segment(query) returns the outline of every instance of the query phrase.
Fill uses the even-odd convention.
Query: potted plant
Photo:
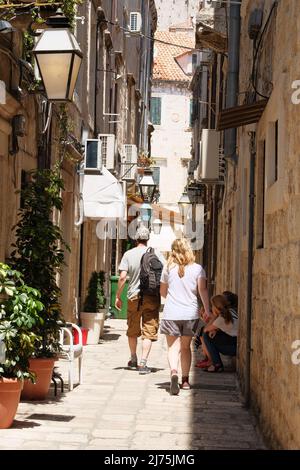
[[[155,164],[155,160],[151,157],[150,157],[148,152],[143,151],[139,154],[138,158],[137,163],[138,168],[149,168],[149,167],[154,165]]]
[[[32,170],[29,174],[30,179],[21,193],[22,206],[19,212],[19,220],[16,226],[16,239],[11,257],[14,268],[23,273],[24,281],[29,285],[33,285],[41,292],[41,301],[44,307],[40,314],[41,321],[35,325],[34,331],[41,339],[39,347],[35,349],[34,357],[30,362],[31,368],[37,375],[37,381],[35,385],[27,381],[24,385],[22,397],[29,399],[44,399],[48,392],[50,385],[54,363],[60,348],[59,337],[62,320],[61,309],[59,302],[61,292],[57,284],[57,274],[61,272],[64,261],[64,248],[68,248],[63,239],[60,227],[53,222],[54,210],[61,211],[62,207],[61,191],[63,187],[63,180],[61,179],[59,167],[52,170]]]
[[[89,329],[87,340],[87,344],[98,344],[99,340],[103,333],[104,323],[106,315],[106,298],[104,290],[105,276],[105,272],[103,271],[98,272],[94,271],[91,275],[88,287],[88,292],[84,304],[84,311],[80,315],[82,327]]]
[[[40,339],[34,331],[35,327],[41,323],[40,312],[43,310],[44,306],[40,300],[41,295],[38,290],[26,285],[23,280],[21,273],[11,269],[7,264],[0,263],[0,381],[0,429],[8,428],[12,424],[19,402],[24,379],[28,379],[34,382],[35,375],[30,371],[29,360],[39,343]]]

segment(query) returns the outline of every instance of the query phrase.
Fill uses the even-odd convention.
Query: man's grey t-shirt
[[[119,271],[127,271],[129,279],[127,298],[131,299],[138,296],[140,291],[139,287],[140,285],[140,267],[141,259],[143,255],[146,251],[148,247],[146,246],[139,246],[125,252],[119,266]],[[160,261],[164,264],[165,261],[161,254],[155,250],[155,254],[159,257]]]

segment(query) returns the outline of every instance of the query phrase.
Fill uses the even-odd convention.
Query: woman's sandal
[[[195,367],[203,369],[204,368],[206,368],[210,366],[211,365],[211,361],[207,360],[201,360],[203,361],[198,361],[195,365]]]
[[[217,365],[212,365],[205,369],[206,372],[214,373],[219,372],[223,372],[224,370],[224,366],[221,364],[215,364]]]
[[[170,386],[170,395],[178,395],[180,390],[179,384],[178,382],[178,378],[177,371],[172,371]]]
[[[190,390],[191,388],[190,383],[189,385],[189,380],[188,376],[183,376],[182,379],[182,383],[181,388],[184,390]]]

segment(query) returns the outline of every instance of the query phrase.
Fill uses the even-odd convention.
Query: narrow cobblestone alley
[[[46,402],[21,402],[12,428],[0,431],[0,449],[124,449],[134,450],[149,449],[157,450],[236,449],[264,449],[263,443],[256,430],[254,418],[241,405],[234,373],[208,374],[193,368],[192,382],[194,386],[192,391],[183,391],[177,396],[170,396],[168,392],[168,371],[165,340],[162,335],[152,350],[149,366],[153,368],[153,373],[143,377],[134,371],[126,370],[128,355],[126,334],[126,324],[124,320],[107,320],[105,337],[98,346],[85,346],[84,357],[84,383],[71,392],[67,391],[55,399],[52,387]],[[66,363],[61,363],[62,375],[67,382]]]

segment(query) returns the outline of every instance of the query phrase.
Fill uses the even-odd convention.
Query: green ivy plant
[[[61,7],[63,12],[65,15],[69,20],[72,27],[74,27],[75,18],[76,12],[76,6],[82,4],[82,3],[83,0],[64,0]],[[53,0],[54,3],[57,0]]]
[[[105,272],[103,271],[98,272],[94,271],[91,276],[88,287],[88,293],[84,305],[84,312],[90,312],[94,313],[98,312],[106,306],[106,298],[104,290],[105,276]]]
[[[21,2],[18,6],[15,1],[7,2],[0,0],[0,5],[5,8],[0,9],[1,19],[12,21],[20,12],[24,15],[28,15],[32,20],[29,30],[24,33],[23,38],[23,53],[24,59],[31,63],[32,63],[33,59],[31,52],[34,46],[34,36],[31,28],[32,24],[41,24],[45,22],[45,19],[40,16],[40,7],[38,2],[31,2],[28,6],[28,10],[25,10],[26,4]],[[68,18],[71,29],[74,30],[77,6],[83,3],[83,0],[63,0],[60,5],[61,9],[66,17]],[[57,0],[48,0],[49,7],[53,8],[58,6],[57,4]]]
[[[4,361],[0,364],[0,377],[23,379],[30,379],[34,382],[34,374],[29,371],[29,360],[38,346],[41,338],[35,332],[38,326],[41,326],[42,320],[40,313],[45,307],[40,300],[41,295],[37,289],[30,287],[24,283],[23,277],[20,272],[14,270],[4,263],[0,263],[0,340],[4,345],[5,357]]]
[[[21,272],[27,285],[33,285],[41,292],[41,300],[44,306],[40,314],[41,322],[35,326],[35,333],[42,338],[40,346],[35,352],[36,357],[52,357],[60,350],[59,339],[60,323],[62,319],[60,301],[61,292],[57,282],[57,274],[61,273],[64,262],[64,249],[69,249],[63,238],[61,228],[53,222],[54,210],[61,211],[63,206],[61,195],[64,186],[58,166],[51,170],[32,170],[29,174],[31,179],[21,192],[23,206],[19,211],[19,221],[15,227],[16,241],[12,246],[11,260],[14,268]]]
[[[7,1],[0,0],[0,6],[3,5],[4,9],[1,9],[2,17],[4,19],[11,20],[15,16],[18,11],[22,10],[22,14],[26,14],[31,15],[33,21],[40,22],[39,11],[41,2],[31,2],[28,6],[28,10],[24,11],[27,5],[22,2],[21,1],[19,6],[17,3],[12,0],[11,2]],[[56,0],[45,0],[44,3],[48,3],[50,7],[56,7],[59,2],[62,10],[65,15],[69,20],[71,26],[74,26],[77,5],[83,4],[83,0],[63,0],[61,3]]]

